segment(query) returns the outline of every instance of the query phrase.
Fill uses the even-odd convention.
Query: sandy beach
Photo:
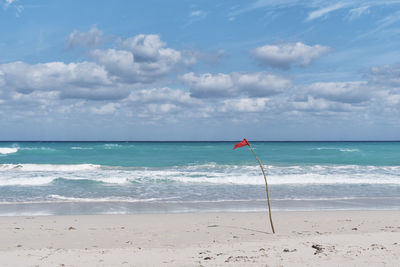
[[[276,234],[272,234],[265,213],[207,213],[116,215],[63,216],[15,217],[0,217],[0,266],[323,266],[400,266],[400,211],[319,211],[317,212],[273,212]]]

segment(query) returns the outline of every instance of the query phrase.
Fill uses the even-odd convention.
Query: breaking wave
[[[0,154],[7,155],[5,154],[10,154],[18,152],[18,148],[14,148],[0,147]]]
[[[105,166],[93,164],[60,165],[44,164],[0,164],[0,186],[17,185],[42,185],[49,184],[58,180],[67,181],[90,181],[120,185],[132,183],[148,184],[161,183],[210,184],[264,185],[264,180],[259,167],[251,165],[221,165],[213,163],[208,164],[164,167],[127,167]],[[268,182],[273,185],[336,184],[400,184],[400,166],[370,166],[348,165],[315,165],[277,166],[267,165],[266,169]]]

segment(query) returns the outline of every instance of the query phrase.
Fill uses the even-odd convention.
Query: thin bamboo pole
[[[271,211],[271,207],[270,203],[269,194],[268,185],[265,172],[263,167],[261,163],[256,154],[249,143],[248,144],[248,145],[250,148],[255,157],[259,164],[263,174],[265,182],[266,188],[267,199],[268,205],[269,214],[269,218],[272,230],[273,233],[275,234],[274,226],[273,225]]]

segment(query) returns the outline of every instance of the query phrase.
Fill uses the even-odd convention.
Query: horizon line
[[[210,143],[214,142],[216,143],[219,142],[234,142],[242,140],[240,138],[235,140],[0,140],[0,142],[144,142],[152,142],[156,143],[167,142],[194,142],[192,143],[199,142],[197,143],[206,142]],[[253,140],[249,139],[249,141],[254,142],[400,142],[400,140]]]

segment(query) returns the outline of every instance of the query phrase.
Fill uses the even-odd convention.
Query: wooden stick
[[[269,198],[269,194],[268,185],[265,172],[263,167],[261,163],[256,154],[248,142],[248,145],[253,153],[261,168],[262,172],[263,173],[266,187],[267,201],[268,203],[269,217],[272,230],[272,231],[275,235],[275,232],[272,220],[271,211],[271,207]]]

